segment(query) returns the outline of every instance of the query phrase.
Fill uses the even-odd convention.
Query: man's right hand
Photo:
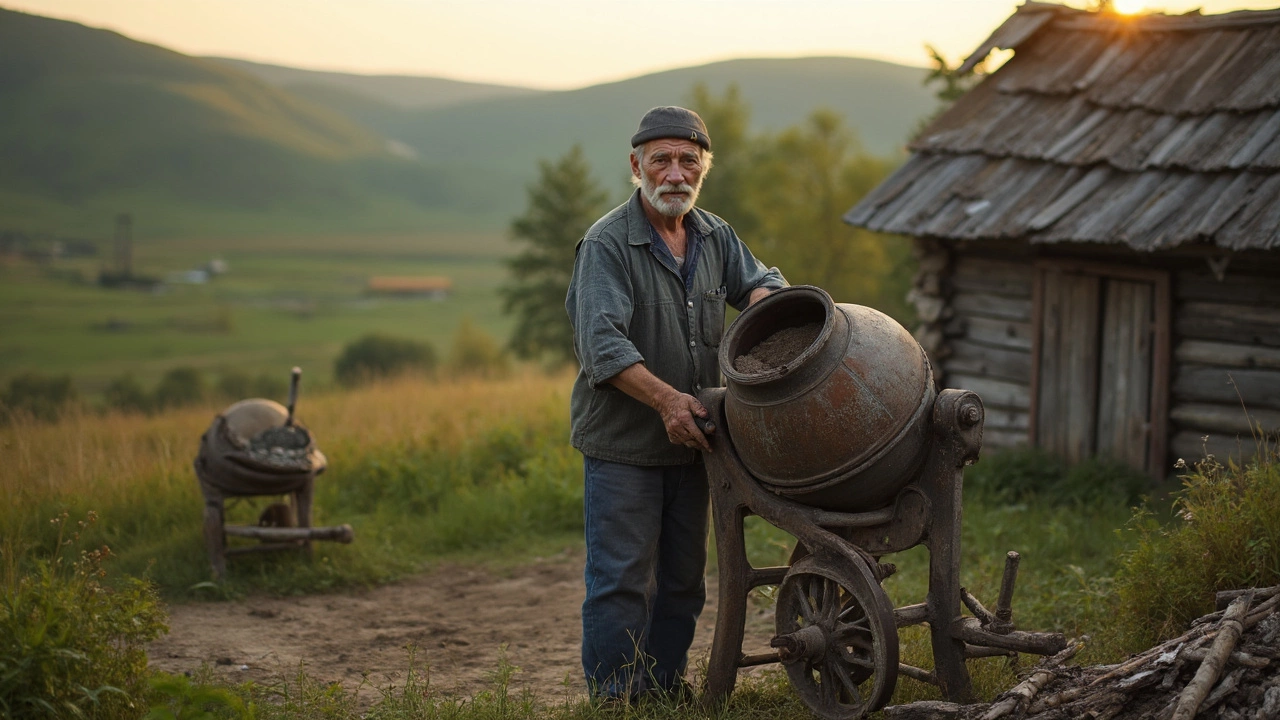
[[[706,435],[695,421],[695,417],[705,419],[708,415],[706,408],[692,395],[681,393],[672,388],[670,393],[659,400],[656,408],[662,417],[669,439],[672,443],[701,450],[708,453],[712,451]]]
[[[628,367],[607,381],[628,395],[654,408],[661,415],[670,443],[708,452],[713,452],[706,436],[693,418],[706,418],[709,412],[694,396],[680,392],[648,371],[641,362]]]

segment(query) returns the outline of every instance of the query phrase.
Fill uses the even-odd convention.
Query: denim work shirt
[[[698,451],[670,442],[659,413],[606,382],[627,367],[642,361],[650,372],[679,391],[695,395],[704,388],[720,386],[718,351],[724,331],[726,303],[742,311],[753,289],[763,287],[775,289],[788,285],[777,269],[763,266],[723,219],[695,207],[684,217],[690,243],[686,254],[688,278],[684,277],[670,252],[651,228],[637,190],[629,200],[597,221],[578,244],[566,306],[574,331],[574,348],[581,367],[571,394],[572,444],[585,455],[611,461],[647,466],[684,464],[695,461]]]

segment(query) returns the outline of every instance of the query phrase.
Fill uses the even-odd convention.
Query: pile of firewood
[[[1190,720],[1195,717],[1229,720],[1280,720],[1280,586],[1218,593],[1218,606],[1225,609],[1195,620],[1187,633],[1112,666],[1077,667],[1064,664],[1083,646],[1085,638],[1035,666],[1023,681],[990,704],[965,705],[925,701],[885,708],[885,716],[894,720],[996,720],[1034,717],[1038,720],[1063,720],[1079,718],[1094,720],[1126,719]]]

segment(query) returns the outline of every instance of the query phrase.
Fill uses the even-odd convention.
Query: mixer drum
[[[805,504],[831,510],[858,512],[883,508],[913,479],[926,455],[930,412],[936,395],[932,370],[923,349],[901,325],[878,310],[858,305],[834,303],[825,291],[807,285],[777,290],[744,312],[729,328],[720,348],[719,363],[727,382],[724,413],[728,433],[744,465],[766,488]],[[738,371],[733,362],[782,329],[820,323],[818,337],[796,357],[772,368],[746,373]]]

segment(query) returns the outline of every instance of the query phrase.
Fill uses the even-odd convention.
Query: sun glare
[[[1129,15],[1140,13],[1146,10],[1148,3],[1144,0],[1114,0],[1114,9],[1119,13]]]

